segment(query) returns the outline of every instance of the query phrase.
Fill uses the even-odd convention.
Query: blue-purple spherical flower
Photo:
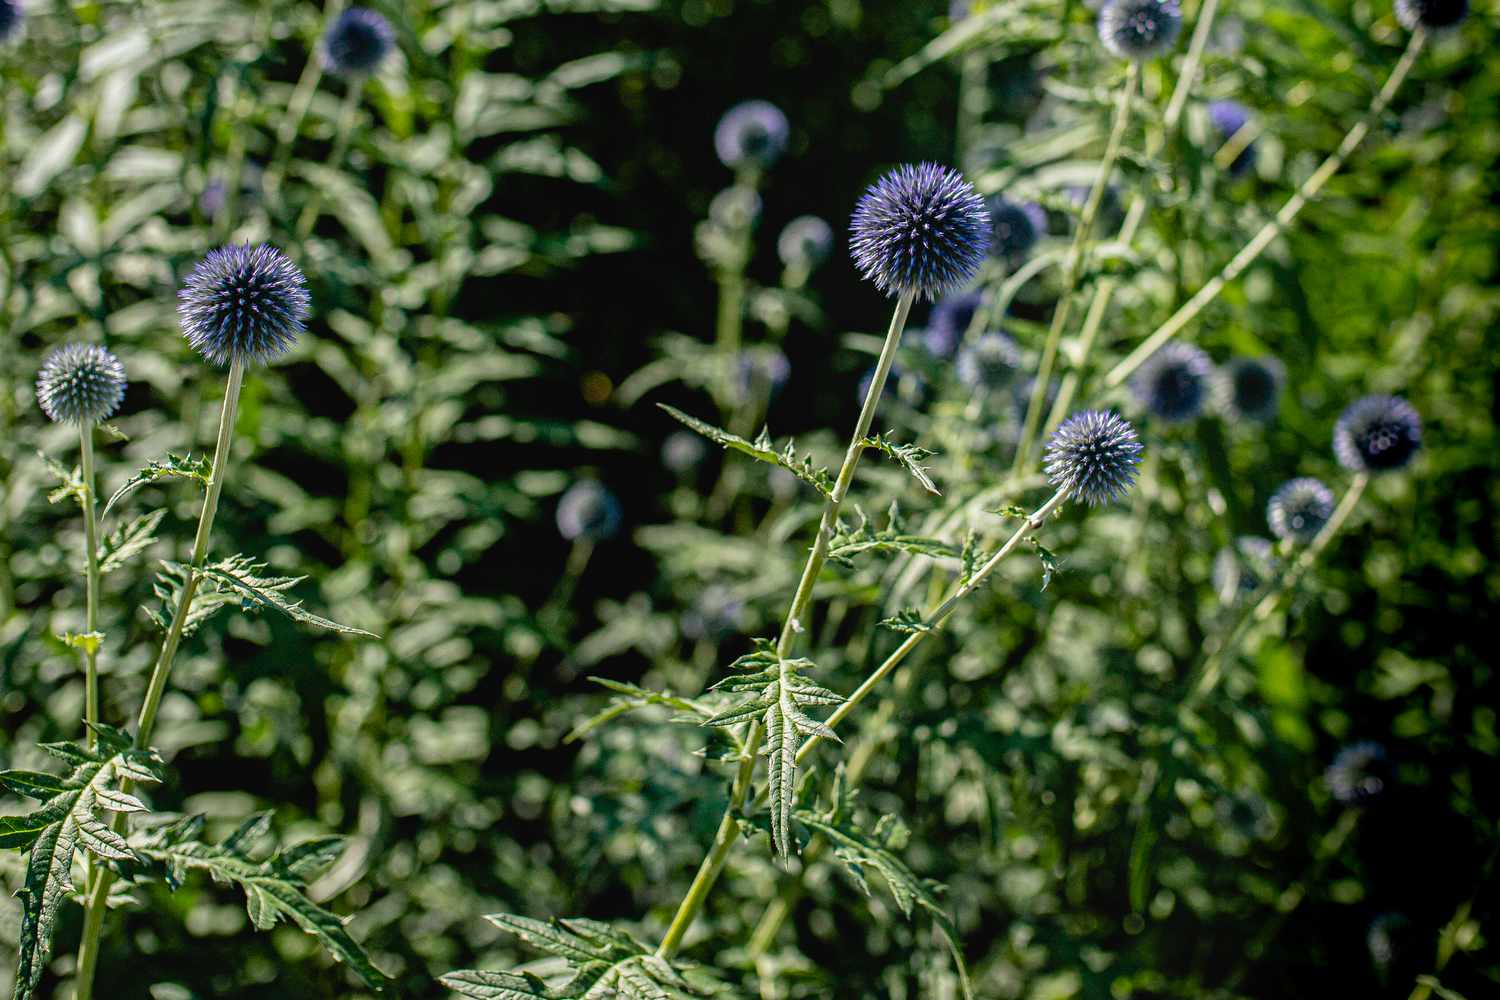
[[[990,254],[997,259],[1009,261],[1023,257],[1032,250],[1046,229],[1046,212],[1036,203],[1022,203],[1013,201],[1002,196],[993,196],[986,202],[991,220],[991,241]]]
[[[960,351],[957,363],[957,372],[960,382],[971,389],[1002,389],[1012,384],[1019,373],[1021,364],[1020,350],[1013,339],[1004,333],[997,331],[982,334],[972,345]]]
[[[560,499],[556,512],[556,524],[561,535],[568,540],[602,541],[614,536],[620,528],[623,514],[618,500],[606,487],[594,480],[581,480],[568,489]]]
[[[36,379],[36,394],[40,407],[51,420],[61,423],[92,424],[106,419],[116,411],[123,398],[126,386],[126,371],[116,356],[105,348],[93,344],[69,343],[55,349],[45,359]]]
[[[1325,773],[1325,782],[1336,800],[1346,805],[1363,806],[1371,804],[1385,793],[1392,779],[1391,765],[1385,748],[1372,740],[1351,745],[1339,751]]]
[[[1132,392],[1146,407],[1150,413],[1162,420],[1171,423],[1187,421],[1199,415],[1209,397],[1214,373],[1212,362],[1201,349],[1181,342],[1172,342],[1159,350],[1142,365],[1131,384]]]
[[[1221,142],[1227,142],[1242,130],[1250,122],[1251,114],[1248,108],[1237,102],[1229,100],[1223,100],[1210,103],[1208,110],[1209,121]],[[1257,149],[1254,142],[1250,140],[1237,155],[1229,167],[1229,173],[1234,176],[1240,176],[1252,168],[1257,155]]]
[[[798,268],[810,271],[823,263],[831,253],[834,241],[834,234],[828,223],[819,217],[804,215],[790,221],[778,236],[777,251],[783,265],[789,268]]]
[[[1456,27],[1468,14],[1468,0],[1395,0],[1394,8],[1397,19],[1407,30],[1414,31],[1420,27],[1430,30],[1439,30]]]
[[[1119,57],[1129,59],[1147,59],[1164,53],[1173,45],[1180,30],[1182,18],[1181,11],[1175,0],[1110,0],[1099,13],[1098,30],[1101,41],[1108,50]]]
[[[851,219],[850,253],[863,276],[888,295],[913,295],[935,300],[974,277],[991,244],[989,218],[981,197],[957,171],[931,163],[899,166],[872,185],[861,199]]]
[[[212,364],[224,365],[236,360],[246,364],[264,363],[288,351],[303,331],[310,308],[310,298],[303,273],[286,255],[272,245],[231,245],[212,251],[196,265],[179,293],[178,312],[188,343]]]
[[[1240,357],[1231,360],[1219,373],[1219,402],[1229,416],[1239,419],[1265,421],[1274,417],[1279,405],[1281,391],[1285,380],[1285,368],[1279,360],[1271,357],[1252,358]]]
[[[1289,539],[1303,543],[1310,542],[1321,530],[1333,514],[1334,500],[1332,492],[1319,480],[1309,477],[1300,477],[1284,483],[1271,497],[1267,509],[1267,520],[1273,534],[1280,539]]]
[[[1095,506],[1123,498],[1135,481],[1143,448],[1133,426],[1112,412],[1091,410],[1077,413],[1065,420],[1050,437],[1044,456],[1044,467],[1050,483],[1059,489],[1066,490],[1069,497]]]
[[[340,14],[325,34],[322,47],[324,64],[330,72],[344,76],[355,76],[373,73],[390,54],[395,44],[395,31],[383,15],[367,8],[353,7]]]
[[[19,0],[0,0],[0,43],[7,42],[19,33],[24,19],[24,8]]]
[[[1281,569],[1275,557],[1273,542],[1260,536],[1239,536],[1232,545],[1221,549],[1216,555],[1212,569],[1212,583],[1215,594],[1222,603],[1230,605],[1255,593]]]
[[[787,118],[779,108],[765,100],[752,100],[735,105],[724,114],[717,125],[714,136],[715,149],[720,161],[732,169],[747,166],[767,168],[773,165],[785,151],[790,131]]]
[[[1345,409],[1336,424],[1334,432],[1334,451],[1339,464],[1352,471],[1367,472],[1388,471],[1401,468],[1409,463],[1421,446],[1421,419],[1415,408],[1402,398],[1388,395],[1372,395],[1358,400]]]
[[[983,304],[983,296],[978,291],[947,296],[934,305],[929,316],[928,325],[922,339],[927,351],[936,358],[950,359],[968,331],[976,314]]]

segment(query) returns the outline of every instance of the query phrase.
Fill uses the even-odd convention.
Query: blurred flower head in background
[[[36,394],[40,406],[49,419],[61,423],[92,424],[108,418],[116,411],[123,398],[127,382],[124,367],[115,355],[103,347],[81,343],[70,343],[57,348],[48,355],[39,371],[36,383]]]
[[[1228,142],[1250,122],[1251,114],[1248,108],[1237,102],[1230,100],[1221,100],[1210,104],[1208,110],[1209,121],[1221,142]],[[1228,168],[1231,176],[1240,176],[1253,168],[1257,154],[1257,149],[1253,139],[1238,153]]]
[[[1266,421],[1275,417],[1285,379],[1285,368],[1279,360],[1271,357],[1252,358],[1240,357],[1232,360],[1219,371],[1217,393],[1219,404],[1232,419]]]
[[[1392,779],[1391,765],[1385,747],[1373,741],[1364,741],[1349,746],[1339,751],[1325,773],[1325,780],[1331,793],[1337,801],[1345,805],[1362,806],[1371,804],[1384,795]]]
[[[707,448],[700,436],[692,432],[684,430],[672,433],[664,441],[662,447],[662,462],[669,470],[679,473],[691,472],[707,456]]]
[[[375,72],[394,49],[395,35],[393,28],[383,15],[367,8],[352,7],[340,14],[328,30],[323,39],[323,57],[326,68],[334,74],[344,76],[358,76]]]
[[[1044,465],[1049,482],[1073,499],[1096,505],[1121,499],[1135,482],[1143,449],[1138,436],[1131,424],[1112,412],[1092,410],[1077,413],[1065,420],[1050,437],[1044,456]]]
[[[1175,0],[1112,0],[1101,9],[1098,21],[1098,33],[1106,49],[1121,58],[1134,59],[1147,59],[1164,53],[1170,48],[1180,32],[1182,17],[1180,9]]]
[[[1033,203],[1019,203],[997,195],[988,199],[987,204],[991,220],[991,241],[990,254],[997,259],[1013,261],[1023,257],[1033,249],[1046,229],[1047,221],[1045,212],[1040,206]]]
[[[606,540],[615,536],[621,527],[623,513],[619,502],[612,492],[595,480],[581,480],[569,488],[560,498],[556,512],[556,523],[561,536],[570,541],[584,540],[594,542]]]
[[[1006,334],[998,331],[982,334],[972,345],[960,351],[957,364],[957,376],[963,384],[972,389],[983,388],[989,390],[1003,389],[1014,383],[1019,374],[1022,361],[1020,350],[1013,339]]]
[[[1321,481],[1310,477],[1300,477],[1283,484],[1271,497],[1267,509],[1267,520],[1273,535],[1280,539],[1291,539],[1298,542],[1310,542],[1330,519],[1334,508],[1334,495]]]
[[[851,256],[864,277],[889,296],[910,295],[935,300],[973,278],[989,249],[990,229],[988,214],[974,187],[955,170],[932,163],[900,166],[879,179],[862,197],[851,219]]]
[[[714,143],[718,157],[728,168],[755,167],[766,169],[773,165],[785,151],[789,137],[789,123],[783,112],[773,104],[763,100],[752,100],[735,105],[722,116],[715,130]]]
[[[1395,470],[1407,466],[1421,446],[1421,419],[1415,408],[1402,398],[1388,395],[1372,395],[1357,400],[1345,409],[1336,423],[1334,433],[1334,452],[1340,464],[1351,471],[1372,472]]]
[[[1440,30],[1456,27],[1468,14],[1468,0],[1396,0],[1394,7],[1397,20],[1411,32],[1419,29]]]
[[[288,351],[304,330],[311,303],[304,276],[296,264],[275,247],[265,244],[257,246],[230,245],[212,251],[193,268],[179,293],[178,313],[189,344],[211,363],[222,366],[236,360],[248,364],[264,363]]]
[[[1197,347],[1180,342],[1172,342],[1159,350],[1143,364],[1131,382],[1132,392],[1151,414],[1166,422],[1177,423],[1193,419],[1201,413],[1209,396],[1214,369],[1209,356]]]
[[[778,255],[784,266],[811,271],[825,262],[831,253],[834,241],[833,231],[827,222],[818,217],[805,215],[796,218],[789,222],[778,237],[777,246]]]
[[[933,305],[922,341],[928,352],[935,358],[950,359],[969,328],[977,311],[981,308],[983,301],[981,293],[974,291],[947,296]]]

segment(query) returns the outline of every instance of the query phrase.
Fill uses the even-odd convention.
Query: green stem
[[[99,699],[97,665],[97,650],[93,645],[93,638],[98,632],[100,574],[98,550],[98,524],[96,512],[95,466],[93,440],[95,426],[91,423],[81,423],[80,427],[81,461],[84,488],[83,509],[86,555],[86,612],[85,631],[91,637],[85,640],[85,736],[89,749],[95,749],[97,738],[93,726],[99,722]]]
[[[331,170],[339,170],[345,158],[352,134],[352,125],[364,84],[364,78],[360,77],[347,83],[336,124],[335,140],[325,165]],[[295,232],[295,241],[299,244],[307,239],[321,214],[324,200],[322,188],[315,186],[307,204],[299,218]]]
[[[898,300],[880,356],[838,476],[824,508],[817,535],[789,609],[777,646],[777,655],[784,659],[789,656],[812,600],[814,585],[825,563],[839,512],[855,475],[873,419],[900,342],[915,294],[904,292]],[[761,721],[751,722],[728,803],[711,847],[655,953],[664,960],[672,960],[719,877],[738,836],[738,816],[748,796],[759,748],[765,734]]]
[[[236,358],[230,366],[213,462],[193,548],[189,570],[168,632],[152,672],[138,721],[135,745],[140,748],[148,747],[160,704],[195,596],[201,570],[206,560],[211,532],[228,466],[232,435],[244,371],[244,361]],[[108,870],[101,867],[96,869],[89,884],[82,937],[78,953],[75,1000],[91,1000],[101,940],[102,926],[113,876]],[[112,824],[117,832],[123,832],[127,814],[117,812]],[[131,782],[121,781],[121,791],[129,791]]]
[[[1338,147],[1303,183],[1282,207],[1220,271],[1129,355],[1106,374],[1105,383],[1110,389],[1119,386],[1149,358],[1176,335],[1219,295],[1225,286],[1239,276],[1295,219],[1305,205],[1313,199],[1365,138],[1376,120],[1382,115],[1414,65],[1425,41],[1425,31],[1419,29],[1412,34],[1406,50],[1363,116],[1348,132]]]
[[[1087,254],[1088,242],[1115,164],[1121,150],[1140,74],[1140,63],[1131,60],[1118,97],[1112,125],[1104,153],[1073,238],[1065,268],[1063,284],[1044,344],[1042,356],[1025,417],[1013,466],[1013,473],[1018,473],[1026,467],[1045,401],[1061,339],[1071,314],[1073,293]]]

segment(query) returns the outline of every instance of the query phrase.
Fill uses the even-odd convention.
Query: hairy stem
[[[93,726],[100,721],[97,664],[97,649],[93,644],[93,638],[98,632],[100,574],[98,548],[98,526],[96,498],[96,482],[93,439],[95,426],[91,423],[81,423],[80,429],[82,479],[84,484],[83,515],[85,532],[86,568],[86,608],[85,631],[91,637],[85,640],[84,652],[85,666],[85,736],[89,749],[95,749],[97,739]]]
[[[825,506],[814,545],[806,563],[777,644],[777,655],[784,659],[790,655],[797,635],[805,629],[801,623],[811,604],[814,585],[825,564],[839,511],[853,480],[885,384],[896,355],[915,294],[908,291],[899,297],[878,361],[840,471]],[[738,836],[738,817],[751,788],[756,758],[765,735],[763,723],[751,722],[729,800],[711,847],[657,949],[656,955],[665,960],[672,959],[719,877]]]
[[[1346,134],[1338,147],[1303,183],[1282,207],[1220,271],[1155,331],[1106,375],[1105,383],[1110,389],[1119,386],[1151,356],[1175,336],[1218,296],[1225,286],[1239,276],[1296,218],[1305,205],[1314,198],[1365,138],[1376,120],[1382,115],[1414,65],[1425,41],[1425,31],[1418,29],[1412,33],[1407,48],[1364,115]]]

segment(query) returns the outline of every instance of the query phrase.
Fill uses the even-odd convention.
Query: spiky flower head
[[[818,217],[806,215],[795,218],[789,222],[779,235],[777,245],[778,254],[784,266],[800,268],[810,271],[823,263],[831,253],[834,241],[833,231],[827,222]]]
[[[1173,341],[1159,350],[1141,367],[1131,383],[1132,392],[1146,407],[1150,413],[1162,420],[1171,423],[1187,421],[1199,415],[1209,397],[1214,370],[1208,355],[1196,346]]]
[[[0,0],[0,43],[6,42],[18,34],[22,26],[24,15],[24,9],[20,0]]]
[[[1334,436],[1334,451],[1340,465],[1353,471],[1376,472],[1398,469],[1408,464],[1421,446],[1421,419],[1415,408],[1402,398],[1388,395],[1371,395],[1358,400],[1346,408],[1335,425]]]
[[[993,331],[982,335],[969,347],[960,352],[957,363],[957,374],[962,383],[972,389],[984,388],[990,390],[1004,389],[1015,381],[1021,367],[1021,353],[1014,340],[1003,332]]]
[[[1227,142],[1242,130],[1251,121],[1251,113],[1243,104],[1230,100],[1221,100],[1210,104],[1208,110],[1209,121],[1221,142]],[[1257,154],[1257,148],[1253,140],[1246,144],[1230,165],[1229,172],[1232,176],[1240,176],[1253,167]]]
[[[330,72],[343,76],[359,76],[375,72],[392,51],[395,44],[395,33],[387,19],[379,13],[364,7],[352,7],[340,14],[325,34],[322,47],[324,64]]]
[[[977,291],[948,296],[937,302],[930,312],[927,329],[922,339],[928,353],[937,358],[946,359],[952,358],[955,351],[969,329],[975,315],[983,303],[983,296]]]
[[[1392,778],[1391,765],[1385,748],[1374,741],[1364,741],[1346,747],[1337,754],[1325,772],[1325,781],[1336,800],[1346,805],[1363,806],[1371,804],[1384,794]]]
[[[1241,419],[1263,421],[1273,418],[1278,408],[1285,377],[1285,368],[1279,360],[1271,357],[1252,358],[1240,357],[1231,360],[1219,373],[1217,392],[1220,404],[1230,416]]]
[[[36,385],[37,399],[44,413],[52,420],[59,423],[94,424],[106,419],[116,411],[123,398],[126,386],[126,371],[116,356],[105,348],[93,344],[69,343],[56,348],[46,358],[38,374]]]
[[[224,365],[236,360],[248,364],[265,363],[289,350],[303,330],[311,306],[303,272],[277,248],[264,244],[252,248],[248,245],[229,245],[210,252],[195,266],[178,295],[180,320],[189,344],[213,364]]]
[[[581,480],[568,489],[560,499],[556,512],[556,523],[561,536],[570,541],[578,540],[601,541],[613,537],[619,530],[622,519],[622,511],[619,502],[612,492],[595,480]]]
[[[1181,27],[1182,15],[1176,0],[1112,0],[1101,9],[1098,21],[1098,33],[1105,48],[1117,56],[1128,59],[1147,59],[1165,53],[1176,39]]]
[[[1419,27],[1431,30],[1441,30],[1456,27],[1468,14],[1468,0],[1395,0],[1394,9],[1398,21],[1410,31],[1416,31]]]
[[[1143,448],[1133,426],[1113,412],[1090,410],[1073,414],[1056,429],[1049,440],[1044,456],[1044,465],[1049,481],[1053,486],[1067,491],[1070,498],[1094,505],[1115,501],[1123,497],[1135,482]]]
[[[1259,536],[1240,536],[1234,540],[1233,546],[1226,546],[1217,553],[1212,567],[1212,583],[1215,594],[1222,603],[1230,605],[1257,592],[1280,568],[1275,557],[1274,546],[1270,540]]]
[[[715,150],[721,162],[732,169],[748,166],[769,168],[781,157],[787,146],[790,129],[786,116],[778,107],[764,100],[751,100],[732,106],[721,118],[715,130],[714,139]]]
[[[1310,477],[1301,477],[1286,482],[1272,495],[1267,508],[1267,520],[1273,534],[1280,539],[1290,539],[1303,543],[1310,542],[1319,532],[1332,516],[1334,505],[1333,493],[1321,481]]]
[[[1033,203],[1019,203],[998,195],[990,198],[986,203],[991,219],[991,241],[990,254],[997,259],[1010,261],[1023,257],[1032,250],[1046,229],[1047,220],[1045,212],[1040,206]]]
[[[850,254],[864,277],[890,296],[909,294],[935,300],[974,277],[990,246],[989,215],[973,186],[954,170],[932,163],[899,166],[873,184],[859,201],[851,221]]]

